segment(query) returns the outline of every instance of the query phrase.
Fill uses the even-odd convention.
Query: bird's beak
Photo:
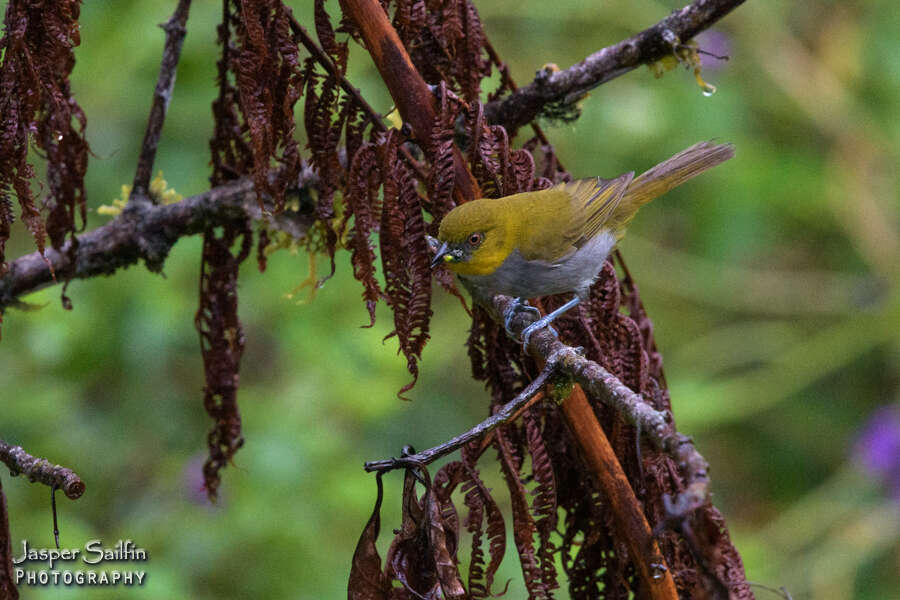
[[[450,249],[447,243],[445,242],[441,244],[434,256],[430,266],[432,269],[442,263],[447,261],[447,257],[449,256]]]

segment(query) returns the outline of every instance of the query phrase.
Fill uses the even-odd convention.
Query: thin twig
[[[514,398],[508,402],[497,412],[469,430],[439,445],[420,452],[399,458],[395,458],[366,462],[364,467],[367,472],[384,472],[400,468],[413,468],[422,464],[426,465],[443,456],[455,451],[471,441],[481,438],[487,435],[498,427],[509,422],[518,416],[520,410],[541,388],[555,369],[555,360],[551,357],[547,360],[547,365],[535,379],[531,381],[527,387]]]
[[[307,210],[302,206],[299,212],[285,211],[277,215],[264,217],[258,205],[253,182],[248,179],[239,179],[170,205],[152,205],[145,203],[131,205],[109,223],[81,236],[72,261],[69,254],[69,241],[58,251],[48,248],[44,254],[61,280],[81,279],[110,274],[121,268],[130,266],[143,259],[151,270],[159,271],[170,249],[180,237],[201,233],[208,227],[247,217],[264,222],[270,228],[288,233],[295,239],[302,239],[315,219],[312,209]],[[36,252],[21,257],[9,263],[9,270],[0,280],[0,311],[18,304],[21,296],[56,283],[43,257]],[[304,168],[309,177],[298,182],[300,189],[316,183],[316,177]]]
[[[179,0],[176,10],[166,23],[160,25],[165,32],[166,36],[160,70],[155,89],[147,127],[141,149],[129,201],[154,201],[149,195],[149,185],[156,153],[168,106],[171,99],[176,77],[176,72],[184,39],[186,34],[186,26],[191,0]]]
[[[56,505],[55,494],[58,488],[55,484],[50,487],[51,501],[51,507],[53,526],[53,532],[56,548],[60,549],[59,538],[60,531],[59,531],[57,507]]]
[[[535,395],[516,410],[514,414],[512,414],[508,420],[508,422],[514,422],[535,404],[546,398],[544,392],[538,391]],[[482,439],[478,449],[472,457],[473,462],[477,461],[481,456],[492,444],[494,436],[494,432],[491,432]]]
[[[80,497],[85,492],[85,485],[79,476],[70,469],[58,465],[54,465],[45,459],[35,457],[29,454],[19,446],[12,446],[0,439],[0,461],[7,465],[13,475],[24,474],[33,482],[39,482],[52,487],[54,486],[62,490],[67,497],[74,500]]]
[[[743,0],[699,0],[673,13],[655,25],[625,40],[594,53],[567,69],[555,72],[541,70],[533,82],[501,99],[487,103],[485,113],[489,122],[503,125],[511,132],[537,118],[546,106],[553,103],[566,104],[594,88],[639,66],[657,61],[673,52],[673,42],[677,44],[689,40],[713,24],[745,1]]]

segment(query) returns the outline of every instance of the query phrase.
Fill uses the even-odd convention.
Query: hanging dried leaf
[[[457,103],[451,101],[445,83],[441,82],[439,90],[440,108],[437,119],[431,132],[429,152],[431,163],[431,169],[429,173],[427,202],[426,207],[434,219],[434,224],[437,225],[442,217],[454,207],[453,194],[455,186],[455,171],[453,150],[455,142],[454,126],[456,118],[462,107]]]
[[[524,420],[527,448],[531,457],[532,477],[537,484],[533,491],[532,511],[538,536],[537,556],[539,560],[542,580],[549,590],[558,588],[555,558],[556,549],[550,539],[557,526],[557,493],[555,477],[550,456],[545,444],[541,425],[536,409],[525,412]]]
[[[430,255],[425,237],[425,225],[422,210],[422,200],[417,191],[417,184],[409,167],[397,156],[398,136],[392,131],[381,148],[384,201],[382,209],[380,240],[382,264],[385,277],[385,297],[394,314],[394,331],[388,336],[397,335],[400,348],[407,360],[407,367],[414,379],[400,390],[400,395],[412,388],[418,376],[417,362],[428,339],[429,322],[431,317],[431,278]]]
[[[214,121],[214,132],[210,142],[213,170],[210,181],[214,185],[251,173],[253,166],[253,154],[248,139],[248,129],[241,115],[238,90],[234,84],[234,63],[238,60],[233,38],[234,32],[239,26],[240,20],[236,12],[236,2],[230,0],[223,3],[223,21],[217,28],[218,44],[221,48],[221,55],[217,63],[217,84],[219,88],[219,95],[212,105]]]
[[[462,463],[465,475],[462,484],[465,505],[469,510],[465,523],[468,531],[472,536],[472,549],[470,560],[468,579],[469,592],[472,598],[490,598],[495,575],[505,554],[506,538],[505,524],[500,509],[481,479],[475,467],[477,459],[473,450],[467,447],[462,452]],[[490,559],[486,568],[484,562],[484,552],[482,548],[482,539],[486,534]]]
[[[384,4],[395,6],[393,24],[410,55],[415,66],[426,82],[436,85],[445,80],[453,89],[460,90],[465,101],[474,101],[479,99],[481,80],[490,74],[491,67],[484,44],[485,36],[481,22],[473,3],[467,0],[395,0]]]
[[[314,18],[317,36],[323,49],[341,73],[346,71],[348,52],[348,47],[346,42],[339,43],[336,39],[334,30],[331,25],[331,20],[325,8],[325,0],[315,0],[314,9]]]
[[[375,306],[381,295],[380,287],[375,277],[375,252],[369,236],[380,228],[380,203],[378,197],[381,179],[376,147],[373,143],[361,147],[354,156],[348,179],[349,179],[344,218],[347,222],[353,216],[353,225],[349,242],[352,263],[355,278],[363,284],[363,298],[370,316],[369,328],[375,323]]]
[[[383,492],[382,473],[376,473],[377,495],[373,512],[360,537],[355,550],[352,562],[348,585],[348,600],[388,600],[391,596],[391,586],[389,581],[382,571],[380,556],[376,547],[376,543],[380,528],[380,511],[383,498]]]
[[[215,423],[208,437],[209,456],[203,467],[205,487],[211,500],[216,498],[219,481],[219,471],[226,466],[243,443],[241,420],[237,403],[238,374],[245,341],[242,327],[237,314],[237,278],[239,265],[249,255],[253,233],[246,224],[237,223],[224,228],[220,236],[213,230],[208,230],[204,236],[200,292],[200,305],[195,318],[195,324],[200,336],[206,380],[204,391],[204,407]],[[239,236],[242,241],[238,254],[233,256],[231,249]]]
[[[425,497],[428,528],[428,540],[435,563],[435,568],[442,593],[444,598],[462,600],[467,597],[461,578],[456,558],[456,554],[459,534],[459,523],[457,514],[449,496],[460,480],[458,471],[452,481],[447,482],[446,487],[436,476],[433,484]],[[438,475],[444,475],[447,471],[442,471]]]
[[[332,275],[334,271],[334,255],[337,239],[332,223],[335,214],[334,209],[335,192],[339,187],[343,169],[340,163],[338,148],[342,130],[351,111],[352,103],[348,101],[341,103],[337,75],[329,74],[323,77],[315,72],[315,63],[309,58],[305,72],[307,80],[307,94],[304,111],[308,141],[307,145],[311,152],[310,162],[319,178],[318,197],[315,207],[316,216],[325,228],[326,238],[326,249],[332,261]]]
[[[72,238],[71,253],[76,249],[76,214],[84,227],[86,215],[84,180],[89,150],[85,137],[86,117],[72,95],[68,78],[75,64],[73,49],[80,44],[79,23],[80,2],[76,0],[44,1],[10,0],[6,10],[3,35],[0,39],[0,116],[0,262],[0,276],[6,271],[4,249],[13,219],[11,194],[15,195],[22,212],[22,218],[39,252],[43,253],[47,236],[54,248],[61,249],[67,235]],[[46,160],[48,189],[43,205],[47,215],[45,221],[36,202],[29,182],[35,175],[34,168],[27,161],[30,140]]]
[[[2,487],[2,481],[0,481],[0,598],[12,600],[17,600],[19,596],[15,583],[15,571],[12,563],[14,556],[12,551],[11,538],[9,531],[9,525],[6,499]]]
[[[301,96],[305,85],[297,46],[292,37],[288,10],[280,0],[265,0],[261,2],[246,0],[229,0],[223,4],[225,13],[218,32],[223,54],[219,64],[220,97],[213,107],[216,118],[216,131],[212,142],[214,177],[230,178],[252,173],[261,207],[264,193],[273,199],[276,212],[283,208],[285,190],[296,181],[300,168],[299,148],[295,138],[294,106]]]
[[[426,507],[428,496],[428,491],[420,500],[415,494],[416,476],[407,469],[402,500],[402,519],[401,526],[387,553],[385,573],[389,580],[398,580],[408,594],[397,595],[398,598],[424,598],[436,600],[440,598],[441,588],[429,535],[429,518]],[[422,469],[421,474],[427,478],[427,473]],[[426,488],[430,488],[430,483],[426,480]]]
[[[534,521],[529,513],[525,489],[519,476],[519,470],[522,466],[521,457],[516,455],[516,450],[501,427],[496,432],[494,438],[503,475],[510,493],[513,517],[513,536],[520,561],[529,600],[536,600],[552,598],[551,592],[553,588],[544,581],[543,573],[534,549],[534,538],[537,531]]]
[[[335,192],[341,188],[341,180],[346,175],[347,165],[362,143],[364,130],[369,123],[362,115],[360,108],[351,97],[343,94],[338,83],[346,71],[348,52],[347,42],[338,42],[323,0],[316,0],[314,7],[314,17],[317,34],[321,47],[335,69],[323,75],[317,70],[323,68],[311,58],[307,60],[305,71],[307,82],[307,96],[304,108],[304,116],[308,140],[307,145],[311,152],[311,163],[319,177],[318,198],[316,205],[316,215],[325,230],[325,249],[331,260],[330,277],[335,272],[335,253],[338,237],[333,222],[335,215]],[[344,147],[339,149],[342,132],[346,130],[346,141]],[[341,152],[345,157],[342,164]]]

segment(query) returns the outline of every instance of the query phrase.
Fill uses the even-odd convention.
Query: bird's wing
[[[520,228],[517,232],[515,246],[525,260],[538,260],[553,264],[569,256],[595,237],[609,221],[633,177],[633,173],[628,173],[615,179],[607,180],[596,177],[560,184],[545,190],[514,195],[504,198],[509,203],[508,210],[528,217],[514,220]]]
[[[567,183],[559,184],[556,188],[567,193],[571,198],[574,220],[567,236],[573,247],[579,248],[599,233],[610,220],[634,176],[633,171],[608,180],[598,177],[582,179]]]

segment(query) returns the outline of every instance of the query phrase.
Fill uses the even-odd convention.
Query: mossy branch
[[[485,105],[485,115],[490,122],[504,125],[511,133],[542,115],[550,107],[566,106],[578,101],[589,90],[645,64],[650,64],[676,52],[682,44],[711,26],[745,1],[743,0],[699,0],[673,13],[653,26],[631,37],[592,54],[569,68],[553,72],[548,69],[540,69],[532,83]]]
[[[208,227],[248,218],[265,222],[269,228],[285,232],[297,239],[303,238],[315,219],[313,211],[301,206],[299,211],[287,210],[277,215],[264,217],[259,207],[253,181],[241,178],[171,205],[155,205],[147,203],[132,203],[114,220],[79,237],[79,245],[70,259],[69,242],[59,251],[48,249],[44,254],[57,275],[55,280],[45,260],[38,252],[25,255],[9,263],[9,270],[0,280],[0,311],[18,304],[22,296],[61,281],[107,275],[143,260],[151,271],[159,272],[171,248],[180,237],[202,233]],[[305,170],[297,189],[315,182],[315,175]]]
[[[48,460],[32,456],[21,447],[8,444],[7,442],[0,440],[0,459],[10,470],[13,475],[24,474],[31,482],[38,482],[62,490],[67,497],[74,500],[80,497],[85,492],[85,484],[75,472],[68,468],[53,464]]]

